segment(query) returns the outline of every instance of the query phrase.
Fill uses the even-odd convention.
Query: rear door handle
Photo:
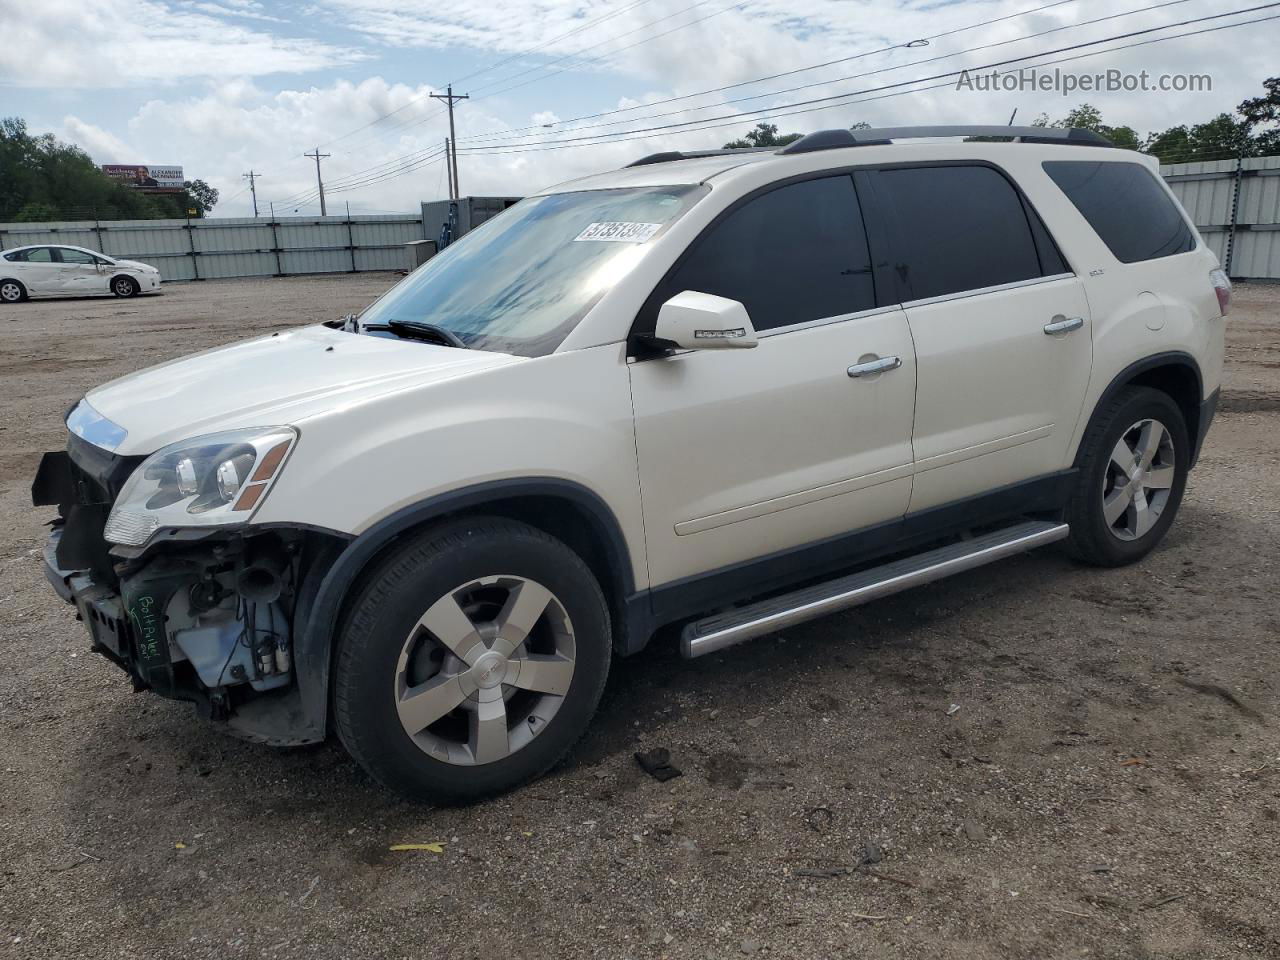
[[[848,377],[858,378],[898,369],[902,364],[901,358],[897,356],[889,356],[866,362],[856,364],[847,368]]]
[[[1052,335],[1070,332],[1080,328],[1084,325],[1084,319],[1080,317],[1065,318],[1060,315],[1043,327],[1044,333],[1048,335]]]

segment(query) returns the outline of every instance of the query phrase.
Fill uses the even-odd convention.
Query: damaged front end
[[[76,606],[91,635],[92,647],[128,672],[136,690],[152,690],[166,697],[193,702],[204,715],[249,739],[279,745],[311,743],[324,739],[324,721],[305,706],[294,662],[294,633],[315,585],[337,551],[330,535],[295,529],[263,529],[244,524],[187,529],[160,529],[141,546],[111,544],[104,533],[112,505],[146,458],[116,456],[71,434],[67,451],[44,454],[31,492],[34,505],[59,507],[45,551],[45,574],[59,595]]]

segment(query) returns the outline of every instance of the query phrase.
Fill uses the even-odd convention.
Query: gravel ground
[[[1280,752],[1276,665],[1280,660],[1280,287],[1238,286],[1223,407],[1167,544],[1137,567],[1107,571],[1078,567],[1050,549],[689,663],[679,659],[670,635],[615,668],[593,730],[573,757],[545,779],[504,798],[467,809],[437,810],[404,804],[369,781],[336,745],[283,752],[226,739],[183,706],[131,691],[123,673],[89,651],[85,631],[43,581],[37,557],[47,511],[30,508],[27,489],[41,451],[62,445],[61,413],[89,386],[138,367],[263,331],[336,316],[365,304],[395,277],[370,275],[174,284],[159,299],[32,302],[1,311],[0,578],[0,957],[616,957],[1139,958],[1280,957]],[[660,784],[636,767],[633,751],[665,745],[685,776]],[[443,853],[388,851],[400,842],[440,842]]]

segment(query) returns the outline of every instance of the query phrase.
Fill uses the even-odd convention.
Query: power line
[[[573,133],[684,114],[688,112],[718,108],[842,82],[927,64],[1044,36],[1064,30],[1081,28],[1103,22],[1185,3],[1191,0],[1165,0],[1154,5],[1092,19],[1075,24],[1062,25],[1034,33],[981,45],[924,59],[855,74],[833,80],[822,80],[705,105],[599,124],[594,124],[566,129],[564,133]],[[519,134],[509,133],[467,138],[463,142],[496,141],[518,138]]]
[[[1201,17],[1129,32],[1095,40],[914,79],[862,90],[782,104],[758,110],[618,132],[620,134],[602,134],[551,141],[530,141],[511,145],[519,149],[486,150],[482,147],[464,148],[470,153],[500,153],[523,152],[541,147],[579,144],[583,141],[592,140],[602,143],[618,141],[609,139],[624,134],[648,134],[722,120],[739,123],[762,114],[783,116],[812,111],[802,110],[778,113],[778,109],[796,107],[811,107],[815,105],[832,105],[836,102],[866,93],[886,90],[988,70],[1034,59],[1183,26],[1278,7],[1280,1],[1238,10]],[[1179,36],[1194,35],[1205,30]],[[626,139],[641,139],[629,135]],[[714,127],[700,127],[697,129],[710,129]]]
[[[256,179],[263,175],[256,173],[251,169],[248,173],[242,174],[242,178],[248,179],[249,183],[249,189],[252,195],[253,209],[255,218],[259,217],[258,207],[256,197]]]
[[[926,37],[904,42],[896,43],[892,45],[842,58],[763,77],[731,84],[705,91],[698,92],[657,101],[580,117],[560,122],[566,124],[588,119],[594,119],[615,114],[669,103],[723,91],[809,71],[897,49],[926,44],[931,41],[1019,17],[1026,16],[1052,8],[1078,2],[1080,0],[1052,0],[1052,2],[1028,9],[956,28]],[[469,141],[476,142],[497,138],[507,138],[512,134],[518,133],[520,129],[538,129],[537,128],[519,128],[500,134],[483,135],[461,139],[464,144]],[[352,175],[357,176],[365,174],[371,174],[380,168],[387,167],[396,163],[403,158],[395,158],[390,161],[386,161]],[[418,151],[413,153],[404,155],[405,158],[414,157],[424,151]],[[417,122],[423,122],[438,114],[433,114]],[[707,109],[721,104],[713,104],[699,109]],[[412,124],[407,123],[392,129],[399,129]],[[691,8],[685,8],[674,16]],[[609,40],[617,40],[617,36]],[[1176,0],[1177,3],[1185,0]],[[383,133],[393,132],[388,130]],[[607,40],[601,42],[611,42]],[[637,120],[643,118],[633,118]],[[465,145],[462,149],[466,150]]]

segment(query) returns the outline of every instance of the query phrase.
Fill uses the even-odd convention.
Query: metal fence
[[[1161,173],[1193,220],[1206,242],[1217,254],[1228,274],[1233,278],[1280,280],[1280,156],[1249,159],[1210,161],[1161,166]]]
[[[68,244],[94,249],[117,258],[139,260],[157,267],[165,281],[404,269],[409,266],[405,243],[424,239],[422,217],[411,215],[269,218],[216,218],[185,220],[91,221],[48,223],[0,223],[0,249],[33,244]]]

